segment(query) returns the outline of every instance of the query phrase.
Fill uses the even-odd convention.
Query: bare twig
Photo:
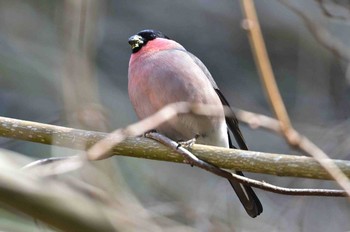
[[[281,125],[280,125],[279,121],[273,118],[264,115],[251,112],[240,109],[235,109],[235,112],[238,120],[246,124],[252,128],[253,129],[258,129],[260,128],[277,133],[282,135]]]
[[[350,181],[346,176],[333,162],[325,153],[308,139],[297,132],[292,126],[287,112],[277,86],[275,79],[267,53],[256,12],[253,0],[241,0],[242,7],[246,17],[248,33],[256,63],[260,72],[260,76],[264,84],[270,102],[278,120],[281,124],[281,129],[285,138],[289,144],[300,149],[315,158],[322,166],[347,193],[350,197]],[[321,27],[315,26],[309,18],[298,9],[291,5],[285,0],[279,0],[285,5],[299,15],[303,19],[306,26],[312,31],[314,36],[330,48],[344,56],[349,60],[350,54],[347,48],[341,43],[334,44],[330,37],[329,33]],[[345,51],[338,51],[342,47]],[[329,46],[329,42],[332,42],[332,47]]]
[[[307,137],[301,136],[300,142],[298,146],[301,150],[307,153],[317,157],[317,161],[323,166],[325,166],[329,169],[332,169],[333,175],[336,175],[339,180],[340,178],[342,182],[347,183],[348,179],[327,155],[319,148],[311,142]],[[239,111],[237,115],[238,115],[239,119],[253,127],[262,127],[268,129],[277,133],[283,133],[279,126],[278,121],[272,118],[262,115],[254,114],[250,112],[243,111]],[[345,179],[342,177],[345,176]]]
[[[315,0],[315,2],[317,2],[322,12],[325,16],[330,18],[333,19],[346,20],[350,18],[342,15],[336,15],[334,14],[328,9],[324,0]],[[339,7],[339,8],[341,7],[345,9],[347,9],[348,12],[346,13],[350,13],[350,10],[347,8],[343,6],[338,5],[336,2],[332,2],[333,5]]]
[[[350,61],[350,50],[348,46],[336,38],[328,31],[325,28],[318,24],[312,21],[312,19],[301,10],[291,4],[286,0],[279,0],[282,4],[301,18],[304,24],[309,30],[310,32],[316,40],[317,41],[336,56],[346,61]]]
[[[223,170],[216,166],[202,160],[195,156],[188,150],[181,146],[176,142],[161,134],[152,132],[145,135],[147,138],[151,138],[162,143],[184,157],[186,163],[198,167],[215,174],[216,175],[245,184],[268,191],[280,194],[289,195],[319,196],[329,196],[342,197],[346,196],[346,192],[341,190],[319,189],[298,189],[286,188],[273,185],[268,183],[255,180],[245,177]]]
[[[249,39],[251,44],[254,55],[255,61],[257,65],[260,75],[262,81],[271,104],[277,118],[281,124],[281,127],[284,132],[284,134],[288,135],[288,132],[291,127],[290,119],[289,118],[281,96],[279,92],[268,56],[258,20],[256,13],[254,4],[253,0],[241,0],[241,4],[246,18],[243,22],[243,27],[247,30]],[[294,141],[288,137],[288,139],[293,145]]]
[[[77,170],[83,166],[84,157],[82,156],[70,156],[66,157],[52,157],[35,161],[28,164],[23,167],[24,170],[30,170],[31,173],[35,173],[39,176],[46,176],[57,175]]]

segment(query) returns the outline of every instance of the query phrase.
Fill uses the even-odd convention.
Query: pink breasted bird
[[[180,44],[170,39],[161,32],[154,30],[143,30],[129,38],[129,43],[132,49],[132,53],[129,64],[128,77],[128,90],[130,99],[138,117],[143,119],[153,114],[168,104],[178,102],[183,102],[207,104],[220,106],[229,106],[227,101],[219,89],[213,78],[206,67],[197,57],[190,53]],[[228,130],[231,130],[240,148],[246,150],[248,149],[239,128],[237,119],[234,117],[225,117],[223,109],[221,117],[215,116],[202,116],[191,114],[182,114],[154,129],[163,134],[176,141],[185,141],[196,137],[196,143],[217,146],[235,148],[232,144]],[[251,187],[233,181],[229,181],[248,214],[252,217],[258,216],[263,210],[262,205]],[[236,170],[236,173],[243,176],[242,172]]]

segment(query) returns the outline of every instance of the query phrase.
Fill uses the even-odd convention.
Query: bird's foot
[[[147,138],[147,135],[152,133],[156,133],[158,132],[154,129],[152,129],[150,130],[145,132],[142,136]]]
[[[196,141],[199,136],[200,135],[196,134],[195,137],[189,140],[185,141],[177,141],[178,145],[178,149],[181,146],[185,148],[190,148],[194,145]]]

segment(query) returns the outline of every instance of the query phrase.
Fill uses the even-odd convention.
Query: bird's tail
[[[248,214],[253,218],[254,218],[260,214],[263,210],[263,208],[258,198],[251,187],[249,186],[244,185],[235,181],[232,181],[228,180],[235,191],[238,197],[245,209]],[[244,176],[242,172],[236,170],[236,174],[243,176]]]

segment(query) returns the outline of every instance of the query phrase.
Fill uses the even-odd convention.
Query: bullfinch
[[[153,114],[168,104],[178,102],[184,102],[206,104],[221,106],[229,106],[228,102],[222,94],[210,73],[204,64],[195,56],[189,52],[181,45],[168,37],[159,31],[153,30],[144,30],[130,37],[128,41],[131,46],[132,54],[129,62],[128,77],[128,91],[131,102],[139,119],[143,119]],[[243,137],[239,128],[237,119],[233,116],[225,117],[223,107],[221,116],[207,116],[191,114],[181,114],[156,128],[157,131],[176,141],[184,141],[196,138],[196,143],[231,148],[235,148],[231,142],[229,130],[232,132],[240,148],[246,150],[248,149]],[[238,197],[248,214],[253,218],[259,215],[263,210],[262,205],[251,187],[229,180]],[[236,170],[236,173],[243,176],[242,172]]]

